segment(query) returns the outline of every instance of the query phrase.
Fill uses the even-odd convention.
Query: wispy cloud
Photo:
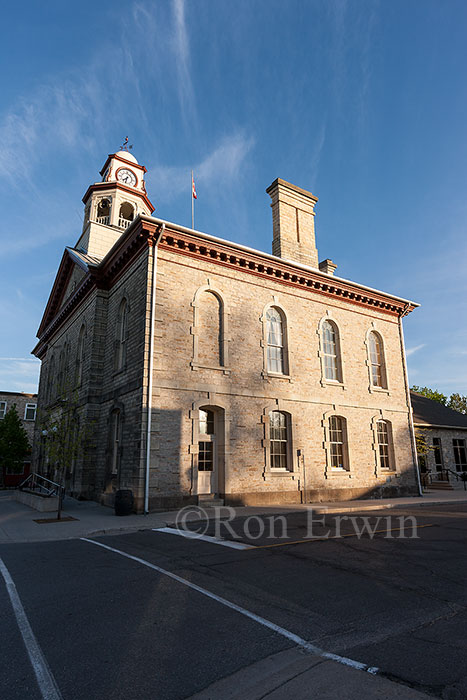
[[[189,39],[186,25],[185,8],[185,0],[173,0],[172,6],[174,18],[173,51],[175,57],[178,76],[178,94],[183,116],[187,119],[194,116],[195,108],[194,94],[191,73]]]
[[[313,190],[316,186],[318,181],[318,172],[322,153],[326,137],[326,117],[322,123],[314,143],[313,149],[310,157],[311,183]]]
[[[0,386],[3,391],[14,391],[32,393],[37,392],[40,367],[40,361],[33,358],[0,357]]]
[[[426,344],[424,343],[413,347],[409,348],[406,349],[406,355],[409,356],[410,356],[417,352],[426,346]]]
[[[241,131],[225,138],[200,162],[194,166],[196,185],[208,185],[216,187],[223,186],[228,181],[232,182],[239,176],[247,156],[254,145],[254,139]],[[187,164],[183,166],[152,166],[149,170],[149,181],[153,190],[157,191],[159,201],[171,201],[182,193],[188,191],[191,186],[190,175],[191,166]]]

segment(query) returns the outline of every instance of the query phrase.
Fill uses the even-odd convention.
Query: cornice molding
[[[86,191],[82,199],[82,200],[85,205],[93,191],[118,189],[133,196],[137,196],[143,200],[152,213],[155,209],[154,205],[151,202],[144,191],[135,189],[127,186],[117,181],[113,181],[109,182],[101,182],[90,185]]]
[[[361,307],[372,308],[395,317],[405,315],[414,309],[415,305],[376,291],[365,290],[349,282],[343,282],[329,276],[295,267],[292,263],[263,257],[259,254],[244,252],[224,244],[202,238],[193,233],[181,232],[167,227],[159,244],[159,248],[175,251],[179,254],[198,259],[206,259],[223,267],[237,269],[263,279],[271,279],[287,286],[302,290],[309,290],[323,296],[343,299],[352,304]]]
[[[99,264],[88,266],[88,272],[64,306],[60,309],[61,300],[74,263],[69,253],[65,252],[38,333],[39,342],[33,351],[39,358],[43,353],[47,341],[94,289],[110,289],[144,249],[155,245],[160,227],[165,224],[165,228],[158,245],[161,250],[169,251],[198,260],[206,260],[221,267],[241,271],[264,280],[273,280],[290,288],[319,295],[323,297],[344,300],[351,305],[379,311],[393,317],[404,317],[418,305],[375,290],[364,289],[347,281],[343,281],[313,270],[306,270],[290,262],[253,252],[245,251],[223,242],[211,240],[188,230],[180,231],[169,224],[145,217],[138,217]]]
[[[69,274],[64,278],[64,260],[71,262],[70,273],[74,263],[66,249],[40,328],[37,335],[39,342],[32,352],[40,358],[46,350],[46,343],[50,338],[85,300],[94,289],[110,289],[144,249],[154,246],[157,237],[158,225],[144,220],[137,219],[127,231],[128,235],[122,238],[99,264],[87,266],[89,271],[61,309],[60,304]]]

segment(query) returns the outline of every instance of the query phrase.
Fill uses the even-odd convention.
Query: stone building
[[[411,391],[411,399],[413,410],[413,420],[416,432],[424,439],[428,447],[426,454],[419,458],[421,473],[430,474],[432,480],[450,481],[455,485],[460,483],[453,474],[467,471],[467,415],[451,409],[438,402]]]
[[[172,507],[219,498],[230,504],[258,504],[419,493],[401,319],[417,306],[413,302],[334,276],[336,266],[329,258],[319,263],[314,230],[316,196],[278,178],[267,190],[272,200],[273,255],[268,254],[151,216],[153,209],[145,191],[144,169],[128,151],[110,155],[101,171],[102,181],[91,185],[84,196],[85,214],[82,234],[74,247],[66,248],[39,329],[34,353],[42,362],[38,403],[51,406],[57,399],[57,387],[64,376],[71,377],[80,395],[77,421],[94,421],[96,437],[85,458],[77,461],[68,482],[71,493],[111,504],[117,488],[131,488],[139,510]],[[46,469],[37,442],[36,457],[40,469]]]
[[[20,392],[0,391],[0,421],[4,418],[8,411],[14,404],[23,427],[26,431],[30,445],[33,446],[37,403],[37,394],[33,394]],[[29,454],[24,461],[22,472],[10,472],[6,469],[5,480],[5,486],[15,486],[26,478],[30,472],[31,461],[31,457]]]

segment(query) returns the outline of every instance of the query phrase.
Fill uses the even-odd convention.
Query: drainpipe
[[[149,488],[150,466],[151,437],[152,419],[152,405],[154,350],[155,307],[156,303],[156,287],[157,275],[158,245],[165,229],[165,224],[162,224],[151,247],[152,253],[152,271],[151,294],[150,326],[149,349],[148,387],[147,404],[147,422],[146,445],[146,458],[145,481],[144,504],[144,514],[149,514]]]
[[[405,307],[404,311],[398,318],[400,340],[402,355],[403,369],[407,404],[409,411],[409,430],[411,437],[411,444],[414,464],[416,472],[417,486],[418,486],[419,496],[423,495],[422,487],[421,485],[417,451],[416,450],[415,434],[413,420],[413,416],[411,403],[407,367],[406,361],[405,346],[402,319],[407,313],[407,307]]]

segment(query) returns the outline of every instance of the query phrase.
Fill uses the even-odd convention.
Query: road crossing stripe
[[[95,545],[117,554],[148,567],[229,608],[271,630],[292,642],[298,646],[311,653],[326,659],[335,661],[339,663],[356,669],[365,671],[374,675],[378,673],[379,669],[340,655],[334,654],[323,650],[282,627],[230,601],[207,590],[179,576],[148,561],[132,555],[94,540],[82,537],[81,540]]]
[[[168,527],[163,527],[161,528],[153,528],[153,531],[160,532],[168,534],[177,535],[190,539],[196,539],[238,550],[244,550],[255,549],[255,546],[254,546],[239,542],[220,539],[215,537],[199,534],[194,531]]]
[[[20,599],[14,582],[6,566],[0,557],[0,571],[3,576],[17,622],[20,631],[36,677],[37,681],[43,700],[61,700],[62,696],[52,673],[33,632]]]

